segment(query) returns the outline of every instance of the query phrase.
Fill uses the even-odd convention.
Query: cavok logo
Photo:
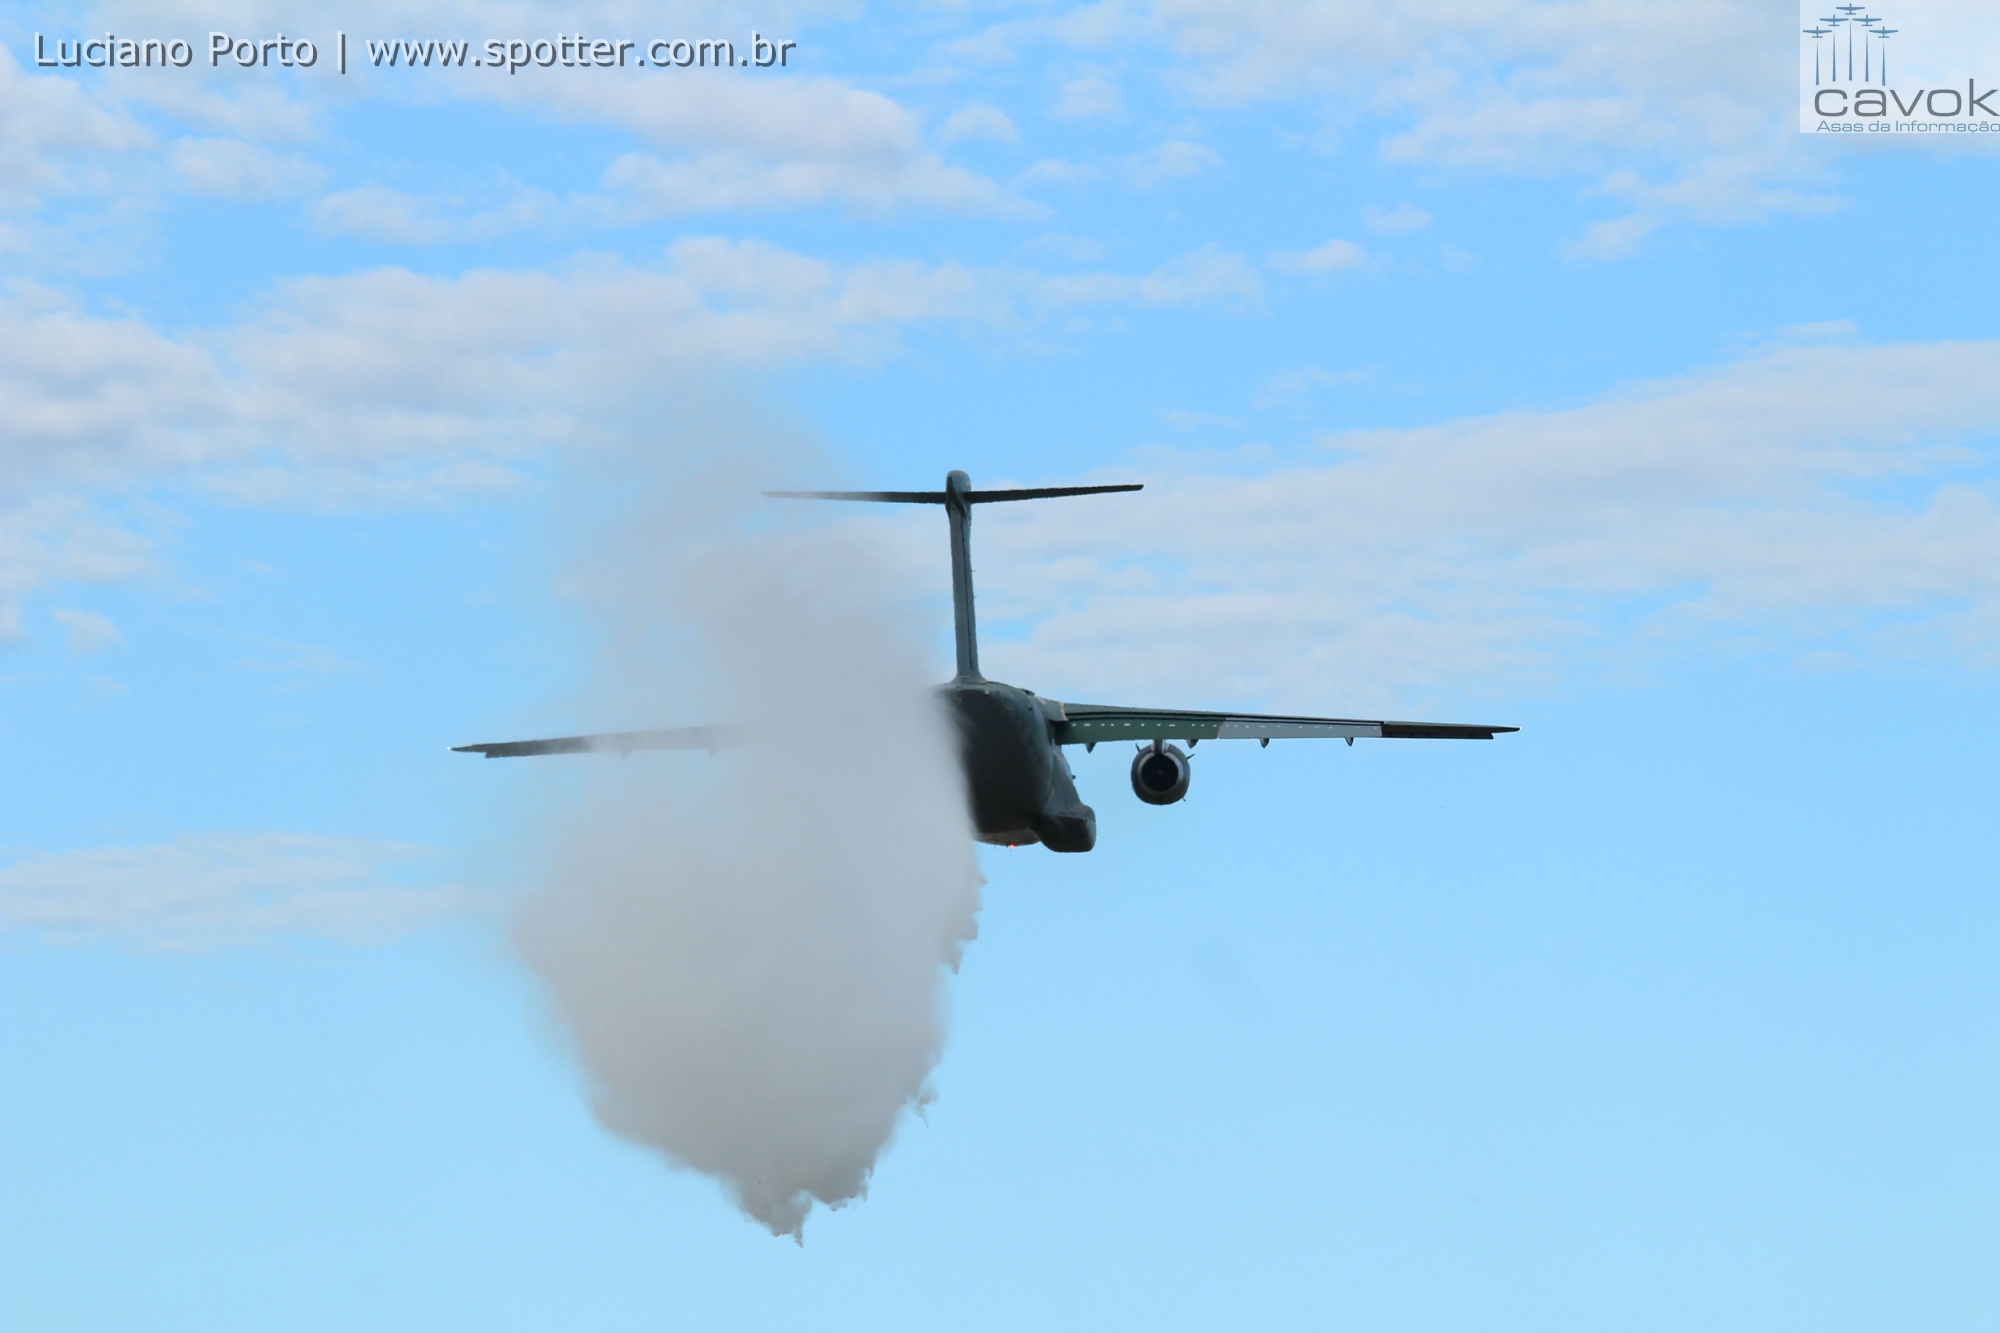
[[[1993,68],[1992,56],[2000,53],[2000,6],[1933,3],[1927,6],[1904,5],[1915,16],[1892,27],[1888,19],[1859,4],[1838,4],[1823,12],[1816,0],[1803,0],[1800,57],[1801,131],[1807,133],[2000,134],[2000,78],[1981,78],[1980,67]],[[1969,8],[1991,12],[1969,14]]]

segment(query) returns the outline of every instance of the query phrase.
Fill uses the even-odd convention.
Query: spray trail
[[[853,544],[731,535],[689,546],[637,537],[625,554],[611,675],[642,684],[661,659],[643,648],[649,625],[672,625],[681,669],[707,677],[713,718],[745,725],[744,743],[712,759],[687,754],[586,760],[582,796],[560,820],[547,879],[519,922],[519,947],[547,985],[589,1078],[596,1114],[607,1128],[718,1179],[747,1213],[777,1233],[799,1237],[814,1200],[836,1207],[860,1196],[905,1107],[922,1106],[943,1039],[943,978],[974,933],[979,881],[949,723],[924,686],[923,654],[882,597],[871,595],[866,553]],[[653,708],[675,691],[656,680]]]

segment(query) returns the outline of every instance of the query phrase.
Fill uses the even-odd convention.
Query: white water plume
[[[771,515],[743,469],[726,479],[673,487],[602,560],[613,625],[602,678],[635,727],[718,721],[743,727],[742,742],[714,756],[686,752],[524,761],[568,766],[556,780],[578,782],[555,829],[546,881],[524,910],[518,936],[523,953],[546,984],[590,1082],[596,1115],[608,1129],[717,1179],[751,1217],[797,1239],[814,1201],[836,1207],[860,1197],[905,1108],[922,1107],[943,1040],[944,979],[975,930],[979,883],[949,720],[926,688],[923,650],[885,592],[866,548],[851,537],[754,534],[749,524]],[[660,716],[668,708],[707,708],[702,716]]]

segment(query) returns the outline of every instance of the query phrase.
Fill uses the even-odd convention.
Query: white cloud
[[[442,240],[454,234],[453,221],[433,208],[430,203],[409,193],[380,185],[367,185],[329,193],[316,202],[311,211],[313,222],[322,229],[384,242],[411,244]]]
[[[33,495],[8,502],[0,496],[0,647],[12,646],[25,638],[20,621],[20,603],[37,590],[50,585],[101,582],[138,576],[151,566],[151,542],[79,496],[58,493]]]
[[[1779,338],[1795,341],[1817,341],[1847,339],[1859,336],[1860,327],[1856,321],[1849,319],[1840,319],[1787,325],[1777,329]]]
[[[1277,271],[1322,275],[1359,266],[1366,258],[1365,252],[1359,245],[1335,237],[1306,252],[1276,252],[1269,259],[1270,266]]]
[[[1099,272],[1046,277],[1036,280],[1032,287],[1042,301],[1052,306],[1137,301],[1151,306],[1261,303],[1265,292],[1260,278],[1243,257],[1209,246],[1201,250],[1165,263],[1148,275],[1138,276]]]
[[[69,609],[57,609],[52,612],[53,617],[64,629],[66,645],[72,653],[87,654],[124,646],[123,637],[109,618],[99,613]]]
[[[153,486],[196,487],[243,503],[327,506],[414,504],[517,484],[522,462],[627,430],[639,400],[665,393],[676,376],[819,359],[867,359],[891,352],[905,329],[932,322],[1019,329],[1055,311],[1103,304],[1185,305],[1255,303],[1262,283],[1240,256],[1204,249],[1141,274],[1086,272],[1068,275],[895,260],[835,264],[761,242],[684,238],[650,267],[585,256],[556,272],[477,270],[453,279],[390,269],[282,283],[241,323],[171,337],[130,316],[96,316],[42,289],[19,287],[0,304],[0,614],[17,638],[19,601],[51,583],[128,576],[146,567],[151,545],[107,503]]]
[[[1012,121],[997,108],[986,104],[975,104],[960,109],[947,117],[939,132],[940,141],[948,144],[962,140],[988,140],[1007,143],[1018,143],[1019,135]]]
[[[321,230],[395,244],[422,244],[479,239],[562,222],[602,223],[609,214],[602,201],[583,198],[561,201],[540,191],[509,183],[473,202],[462,194],[419,195],[376,184],[331,192],[317,200],[309,211],[313,223]]]
[[[1102,258],[1107,248],[1101,240],[1049,231],[1024,243],[1021,248],[1026,253],[1051,255],[1061,259],[1079,263]]]
[[[1122,112],[1122,101],[1117,86],[1101,76],[1088,75],[1068,81],[1060,89],[1052,112],[1058,117],[1070,120],[1100,119],[1115,116]]]
[[[122,79],[111,87],[132,106],[147,108],[157,117],[211,136],[269,144],[307,145],[323,137],[328,104],[308,99],[325,87],[304,81],[275,80],[252,75],[224,74],[221,78],[191,71],[193,77]],[[212,11],[193,17],[192,23],[206,30]],[[150,27],[162,17],[151,13],[140,20]],[[269,26],[272,33],[287,25],[281,16]],[[197,69],[206,64],[205,48],[199,48]],[[121,18],[110,20],[129,32],[130,28]]]
[[[277,152],[263,145],[277,139],[296,143],[311,137],[311,112],[293,96],[253,80],[232,80],[225,92],[197,73],[97,81],[21,65],[0,45],[0,207],[27,217],[59,203],[97,212],[94,226],[123,222],[156,207],[161,192],[174,189],[242,201],[293,193],[317,183],[322,169],[297,152]],[[77,226],[73,213],[61,228],[15,233],[45,257],[69,254],[59,233]],[[179,137],[161,154],[159,137],[133,109],[150,110],[154,118],[210,133]]]
[[[1143,498],[1096,507],[1088,522],[1040,511],[985,518],[982,611],[996,632],[986,654],[1000,673],[1078,698],[1114,691],[1128,701],[1324,709],[1413,707],[1428,690],[1463,693],[1553,672],[1578,649],[1613,655],[1717,635],[1796,652],[1800,644],[1870,653],[1927,653],[1978,665],[2000,660],[2000,514],[1994,470],[2000,421],[2000,343],[1781,346],[1707,373],[1635,388],[1585,407],[1328,437],[1321,450],[1260,464],[1246,457],[1217,475],[1197,457],[1156,456]],[[1010,618],[1032,630],[1010,644],[998,630]]]
[[[1612,259],[1622,257],[1636,251],[1644,240],[1663,225],[1663,219],[1653,214],[1636,213],[1591,224],[1580,238],[1565,247],[1565,253],[1573,257],[1597,259]]]
[[[910,206],[966,211],[1003,211],[1017,206],[994,182],[947,163],[924,141],[921,117],[886,95],[829,78],[797,74],[736,80],[720,76],[693,79],[635,71],[608,77],[502,79],[472,71],[445,81],[456,94],[543,110],[563,119],[613,125],[636,134],[652,148],[620,158],[606,176],[641,216],[725,210],[835,205],[875,213]]]
[[[1051,42],[1103,59],[1107,51],[1157,63],[1161,46],[1171,52],[1167,76],[1211,104],[1304,100],[1318,108],[1336,130],[1364,122],[1381,128],[1380,149],[1389,160],[1468,171],[1580,175],[1643,221],[1604,231],[1573,248],[1604,256],[1653,227],[1680,220],[1726,222],[1831,207],[1795,129],[1793,11],[1779,1],[1690,0],[1667,11],[1601,0],[1433,0],[1385,6],[1337,0],[1154,0],[1145,6],[1088,4],[1032,21],[1009,20],[951,49],[953,55],[1014,58],[1030,42]]]
[[[886,263],[839,267],[760,243],[697,239],[681,241],[654,267],[582,259],[564,271],[478,271],[447,279],[391,269],[281,283],[254,315],[234,326],[171,338],[133,318],[93,316],[48,293],[29,289],[0,304],[0,499],[51,486],[105,487],[267,463],[366,471],[401,495],[427,462],[496,461],[559,438],[598,394],[644,388],[649,373],[715,358],[739,364],[865,352],[872,334],[906,321],[955,314],[976,284],[957,269]]]
[[[1176,432],[1187,433],[1212,428],[1236,428],[1243,424],[1239,419],[1218,414],[1201,412],[1183,408],[1168,408],[1159,412],[1159,419]]]
[[[222,78],[200,68],[168,79],[122,80],[105,90],[56,72],[26,72],[0,50],[0,205],[31,211],[51,195],[95,181],[104,188],[99,204],[129,212],[169,184],[238,199],[289,193],[313,185],[325,169],[294,152],[276,153],[269,143],[307,144],[319,134],[330,110],[352,98],[420,102],[448,99],[496,104],[526,115],[623,129],[641,142],[611,169],[617,197],[554,214],[558,219],[601,226],[690,213],[831,206],[876,213],[912,207],[1004,212],[1022,207],[994,182],[947,162],[925,136],[922,116],[883,93],[796,68],[778,72],[534,69],[512,76],[474,68],[389,73],[354,67],[348,78],[277,80],[235,71]],[[465,202],[443,194],[414,203],[365,187],[333,197],[318,210],[324,225],[381,239],[427,241],[450,235],[485,235],[524,222],[517,212],[460,217]],[[178,0],[112,5],[99,11],[104,22],[150,30],[173,25],[298,31],[303,21],[294,7],[254,3],[234,4],[227,16]],[[347,30],[493,32],[497,11],[473,4],[390,5],[363,2],[339,15]],[[521,31],[649,31],[658,14],[619,3],[575,6],[512,5],[503,24]],[[154,119],[201,132],[181,140],[167,157],[171,182],[142,153],[152,136],[125,104],[149,107]],[[948,121],[943,141],[978,136],[1012,138],[1012,123],[991,106],[974,106]],[[676,8],[675,26],[737,31],[741,13],[719,6]],[[790,19],[815,8],[794,4]]]
[[[200,194],[240,201],[250,201],[297,192],[316,184],[324,174],[320,168],[295,154],[279,154],[240,139],[204,139],[182,138],[174,143],[169,163],[186,188]]]
[[[1202,109],[1278,101],[1306,105],[1324,122],[1320,138],[1332,142],[1363,128],[1387,160],[1455,172],[1566,176],[1618,211],[1568,248],[1575,254],[1611,258],[1662,226],[1691,221],[1721,225],[1833,208],[1822,156],[1803,146],[1795,108],[1796,12],[1779,0],[1691,0],[1664,10],[1619,0],[1426,0],[1386,5],[1347,0],[1089,0],[1027,18],[1012,16],[935,50],[951,73],[1026,60],[1035,46],[1089,59],[1095,68],[1077,94],[1077,111],[1099,109],[1088,94],[1142,74],[1150,88],[1181,92]],[[1939,0],[1927,23],[1975,10],[1975,0]]]
[[[1154,185],[1170,180],[1191,177],[1221,165],[1223,160],[1219,154],[1204,145],[1182,140],[1171,140],[1133,159],[1130,164],[1131,175],[1141,185]]]
[[[1258,385],[1252,399],[1253,407],[1267,408],[1283,404],[1294,404],[1316,392],[1360,383],[1372,378],[1372,372],[1365,370],[1329,371],[1320,367],[1308,366],[1269,376]]]
[[[774,163],[736,152],[718,152],[665,161],[649,153],[625,153],[607,168],[602,181],[613,215],[625,220],[728,211],[767,211],[838,202],[864,211],[885,212],[901,204],[918,203],[962,212],[1009,211],[1018,208],[990,182],[924,153],[858,170],[852,162],[803,158]]]
[[[1094,179],[1099,173],[1096,168],[1064,159],[1050,158],[1036,161],[1019,173],[1015,179],[1018,184],[1033,184],[1045,181],[1063,184],[1075,184]]]
[[[0,46],[0,206],[29,210],[47,193],[66,191],[94,181],[104,183],[102,175],[110,161],[150,146],[153,137],[125,112],[94,99],[72,81],[27,73],[4,46]]]
[[[1364,211],[1364,224],[1372,231],[1382,234],[1396,234],[1421,230],[1431,225],[1432,217],[1427,211],[1405,202],[1389,210],[1370,205]]]
[[[467,889],[436,884],[430,869],[438,854],[409,844],[296,834],[268,833],[190,836],[150,846],[91,849],[16,861],[0,868],[0,926],[56,943],[118,943],[152,950],[195,950],[300,937],[364,941],[487,908],[480,896]]]
[[[1727,222],[1833,206],[1794,130],[1791,12],[1773,1],[1691,0],[1668,13],[1606,0],[1448,0],[1386,6],[1326,0],[1155,0],[1151,4],[1091,3],[1003,22],[934,48],[934,58],[985,66],[1017,59],[1029,42],[1057,43],[1089,60],[1056,90],[1055,113],[1080,121],[1124,114],[1119,85],[1143,69],[1148,83],[1222,104],[1277,99],[1310,102],[1335,130],[1363,122],[1379,129],[1386,157],[1432,168],[1579,175],[1620,213],[1570,246],[1574,254],[1613,256],[1656,227],[1683,220]],[[1021,206],[999,184],[948,162],[936,146],[984,136],[1012,142],[1018,131],[1002,111],[980,102],[948,116],[928,142],[921,114],[882,92],[808,71],[810,64],[772,76],[645,70],[425,71],[420,79],[364,71],[339,84],[343,97],[491,102],[532,115],[624,129],[642,141],[614,170],[618,192],[599,223],[735,209],[1006,210]],[[70,79],[22,76],[11,62],[0,68],[0,185],[43,191],[88,174],[92,155],[136,153],[147,132],[120,107],[94,102]],[[324,115],[329,84],[186,78],[131,85],[128,95],[169,119],[235,140],[304,142]],[[405,6],[365,0],[341,12],[349,29],[492,32],[495,12],[468,2]],[[506,26],[523,31],[647,29],[653,13],[609,0],[567,8],[531,2],[508,7]],[[211,26],[217,16],[189,0],[150,0],[102,9],[106,21]],[[297,26],[297,10],[269,2],[232,5],[231,25]],[[724,4],[676,7],[678,26],[735,29],[741,16]],[[788,6],[783,22],[852,17],[842,4]],[[1162,177],[1209,164],[1178,148],[1156,164]]]
[[[1046,306],[1125,302],[1157,305],[1257,300],[1262,286],[1242,257],[1207,247],[1139,275],[1098,272],[1065,275],[896,260],[836,264],[763,242],[690,236],[649,267],[585,255],[558,271],[474,270],[453,279],[392,268],[281,283],[241,324],[172,338],[129,316],[95,316],[47,290],[22,288],[0,302],[0,501],[52,486],[97,488],[265,462],[360,467],[389,473],[423,459],[499,460],[570,436],[591,404],[648,388],[659,373],[713,363],[756,366],[803,359],[878,355],[906,325],[943,319],[1008,324]]]
[[[33,485],[53,480],[93,483],[120,480],[133,467],[171,467],[200,457],[210,448],[199,433],[217,420],[218,375],[212,357],[200,347],[174,341],[133,317],[87,317],[62,298],[36,288],[18,288],[0,303],[0,503],[18,499]]]

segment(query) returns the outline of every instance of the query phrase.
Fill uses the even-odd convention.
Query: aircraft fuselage
[[[1095,844],[1095,812],[1080,800],[1068,765],[1050,730],[1053,719],[1044,702],[1027,690],[985,679],[962,677],[938,688],[956,722],[975,837],[998,846],[1042,843],[1057,852],[1088,852]]]

